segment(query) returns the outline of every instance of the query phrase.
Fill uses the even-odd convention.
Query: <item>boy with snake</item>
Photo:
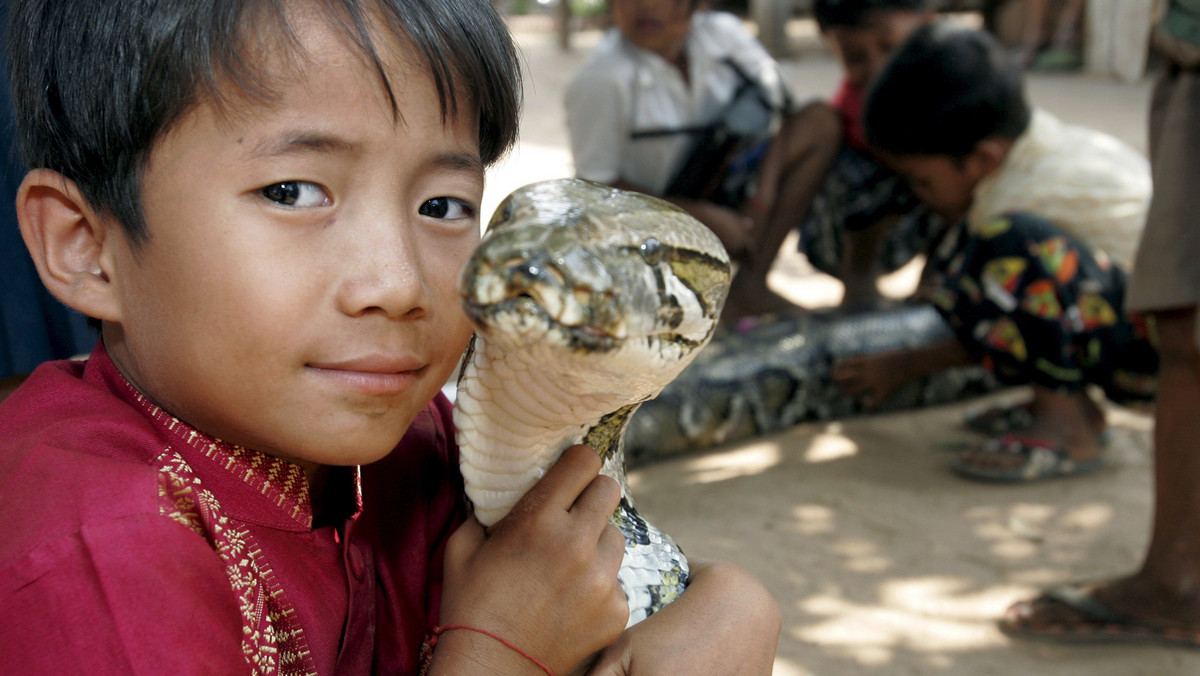
[[[572,447],[507,518],[487,532],[465,512],[448,402],[438,391],[454,370],[471,330],[457,303],[457,271],[477,242],[484,171],[514,143],[520,95],[517,56],[504,26],[488,2],[158,1],[77,3],[35,0],[12,3],[8,45],[23,153],[30,166],[16,203],[23,236],[48,290],[101,324],[102,339],[86,362],[48,362],[0,406],[0,587],[2,671],[26,673],[565,673],[598,652],[590,673],[768,673],[779,628],[778,609],[759,583],[730,565],[693,566],[693,585],[672,607],[622,633],[627,608],[616,578],[623,538],[607,524],[619,494],[586,447]]]

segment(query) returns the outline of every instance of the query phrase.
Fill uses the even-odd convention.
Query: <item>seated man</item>
[[[715,231],[740,265],[722,318],[728,323],[747,316],[796,310],[794,305],[768,288],[767,275],[787,234],[804,219],[844,143],[855,143],[864,157],[857,121],[862,89],[889,50],[929,16],[923,0],[819,0],[815,9],[848,75],[835,103],[816,102],[794,111],[775,62],[732,15],[698,10],[697,0],[609,1],[615,26],[568,85],[565,102],[577,176],[664,197],[684,208]],[[850,158],[837,161],[862,178],[837,181],[822,212],[827,231],[865,210],[870,213],[857,221],[871,226],[876,218],[905,212],[917,204],[898,181],[871,159],[850,162]],[[857,241],[853,234],[841,239],[835,234],[821,240],[834,259]],[[864,208],[857,181],[869,181],[879,189]],[[875,280],[866,284],[847,281],[850,301]],[[879,202],[891,203],[895,192],[905,193],[896,209],[879,209]],[[840,276],[840,263],[834,262],[819,268]],[[865,257],[876,255],[873,245],[867,245]],[[857,266],[871,271],[877,267],[871,262]]]

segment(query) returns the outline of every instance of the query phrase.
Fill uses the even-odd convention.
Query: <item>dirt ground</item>
[[[691,556],[737,563],[756,574],[773,593],[785,617],[774,674],[986,674],[1107,675],[1200,673],[1200,652],[1150,647],[1069,647],[1009,640],[995,628],[995,620],[1008,604],[1052,583],[1116,575],[1139,565],[1152,509],[1150,416],[1110,408],[1114,433],[1102,472],[1088,477],[1029,485],[999,486],[965,482],[946,470],[949,450],[972,438],[956,426],[966,410],[1024,393],[1012,391],[963,404],[905,413],[799,426],[785,433],[654,463],[630,477],[641,512],[679,540]],[[599,37],[595,31],[575,34],[571,51],[562,53],[544,22],[513,23],[527,63],[526,108],[522,140],[516,152],[490,175],[485,214],[511,189],[534,180],[572,175],[561,102],[563,84]],[[1130,84],[1079,74],[1033,74],[1028,81],[1032,101],[1067,120],[1106,130],[1144,151],[1150,78]],[[800,97],[828,95],[838,80],[838,70],[820,44],[810,23],[794,22],[788,26],[796,55],[783,63],[787,75]],[[811,307],[838,301],[840,285],[810,270],[800,255],[783,253],[770,280],[782,292]],[[888,280],[885,291],[901,295],[914,279],[911,268]]]

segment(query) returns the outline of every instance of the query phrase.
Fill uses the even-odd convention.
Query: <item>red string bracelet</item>
[[[536,665],[549,676],[554,676],[553,671],[545,664],[529,653],[507,640],[489,631],[468,625],[448,624],[434,627],[429,642],[430,648],[436,646],[437,638],[446,631],[459,629],[476,632],[492,638]]]

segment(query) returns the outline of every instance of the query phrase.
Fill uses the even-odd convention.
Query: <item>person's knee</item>
[[[807,105],[789,117],[781,132],[789,137],[794,142],[799,142],[812,148],[823,149],[833,152],[840,148],[843,134],[843,122],[838,112],[825,101],[816,101]]]
[[[821,127],[827,130],[841,132],[843,124],[840,113],[826,101],[817,100],[800,109],[796,114],[805,120],[805,124]]]

